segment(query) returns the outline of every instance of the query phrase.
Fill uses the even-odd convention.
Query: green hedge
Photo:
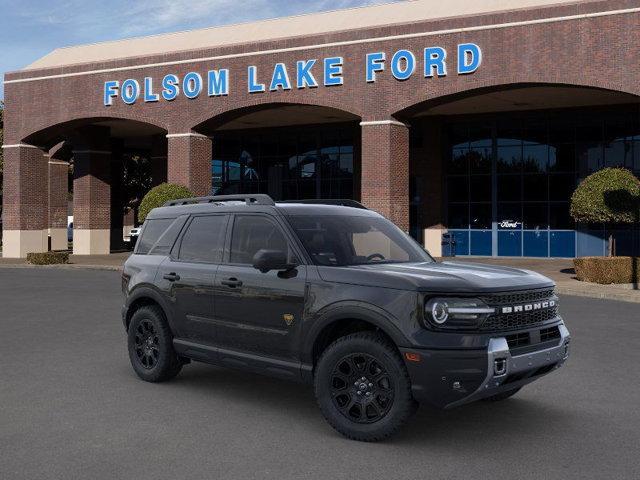
[[[571,215],[577,222],[592,223],[633,223],[637,221],[640,204],[640,180],[628,170],[623,168],[606,168],[590,175],[581,182],[571,197]]]
[[[640,281],[640,257],[581,257],[574,259],[574,266],[578,280],[602,284],[626,284]]]
[[[52,251],[47,252],[39,253],[27,253],[27,262],[34,265],[68,264],[69,258],[69,252]]]
[[[168,201],[183,198],[193,197],[194,195],[189,189],[181,185],[163,183],[153,188],[145,195],[140,204],[138,215],[139,222],[143,222],[151,211],[153,209],[161,206]]]

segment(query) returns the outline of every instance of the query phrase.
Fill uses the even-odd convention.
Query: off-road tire
[[[150,382],[162,382],[172,379],[181,371],[183,363],[174,350],[172,341],[173,337],[165,318],[164,314],[158,306],[144,306],[135,311],[131,319],[128,331],[128,352],[133,369],[141,379]]]
[[[484,401],[493,402],[501,401],[510,398],[521,390],[521,387],[518,387],[518,388],[497,394],[483,399]]]
[[[383,440],[395,434],[415,411],[418,406],[412,395],[410,378],[400,355],[394,345],[382,335],[374,332],[359,332],[339,338],[327,347],[320,356],[315,370],[314,381],[315,393],[318,404],[327,422],[337,431],[346,437],[354,440],[370,442]],[[361,380],[363,377],[368,379],[363,387]],[[387,403],[392,389],[391,403]],[[371,418],[371,413],[379,413]],[[347,372],[353,370],[354,376]],[[356,395],[361,388],[361,394]]]

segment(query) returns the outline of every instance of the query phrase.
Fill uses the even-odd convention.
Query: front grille
[[[546,309],[526,312],[503,314],[494,314],[489,316],[481,326],[481,330],[505,330],[522,328],[541,324],[554,319],[557,315],[557,307],[552,307]]]
[[[501,307],[527,304],[546,300],[554,298],[554,290],[551,288],[514,292],[509,292],[485,295],[480,298],[491,307],[496,307],[496,313],[488,316],[484,322],[480,325],[480,329],[484,331],[497,331],[524,328],[540,325],[552,320],[557,317],[558,311],[556,306],[544,309],[507,313],[502,313]]]
[[[548,299],[554,296],[554,290],[551,288],[547,289],[540,289],[517,292],[509,292],[485,295],[480,297],[485,303],[491,306],[497,306],[517,304],[526,303],[530,303],[536,301]]]

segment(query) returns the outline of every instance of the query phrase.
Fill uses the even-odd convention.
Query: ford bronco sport
[[[553,282],[537,273],[510,268],[435,261],[428,253],[391,222],[353,201],[321,201],[275,202],[266,195],[204,197],[172,201],[149,213],[133,254],[125,263],[122,279],[125,300],[121,316],[128,334],[128,350],[133,369],[141,379],[154,383],[174,378],[189,361],[200,361],[314,384],[318,405],[329,424],[348,438],[365,441],[382,440],[397,431],[422,401],[446,409],[480,399],[501,401],[517,393],[522,387],[560,367],[568,357],[570,335],[559,315]]]

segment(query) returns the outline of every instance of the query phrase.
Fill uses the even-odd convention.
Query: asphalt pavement
[[[406,428],[389,442],[370,444],[348,441],[333,431],[322,418],[309,387],[255,375],[200,364],[188,365],[174,381],[162,384],[140,382],[129,366],[120,314],[120,273],[109,271],[2,268],[0,276],[0,479],[283,479],[557,479],[640,479],[640,308],[638,304],[565,296],[561,297],[561,309],[572,335],[572,356],[563,368],[522,390],[516,397],[501,403],[479,402],[447,412],[422,407]]]

